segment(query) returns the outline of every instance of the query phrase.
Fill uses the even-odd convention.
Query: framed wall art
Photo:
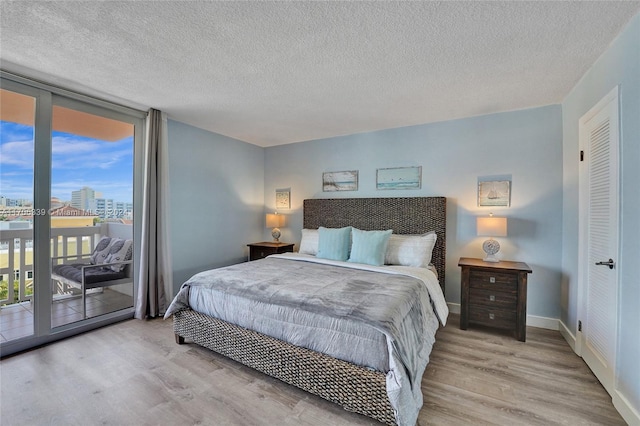
[[[353,171],[325,172],[323,174],[323,192],[344,191],[358,191],[358,170]]]
[[[478,181],[478,206],[502,206],[506,207],[510,206],[510,190],[511,182],[507,180],[497,180],[493,181]]]
[[[422,177],[421,176],[422,166],[418,166],[416,167],[384,168],[377,169],[376,178],[376,189],[381,190],[416,189],[420,189]]]
[[[287,209],[291,209],[290,198],[290,187],[285,189],[276,189],[276,209],[280,210]]]

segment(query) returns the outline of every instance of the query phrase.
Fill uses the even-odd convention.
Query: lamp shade
[[[284,215],[274,214],[266,214],[266,227],[269,228],[276,228],[283,227],[285,223],[285,217]]]
[[[499,237],[503,237],[507,236],[507,218],[503,217],[495,217],[477,217],[477,235],[480,236]]]

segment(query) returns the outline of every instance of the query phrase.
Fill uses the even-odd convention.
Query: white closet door
[[[585,274],[581,285],[587,291],[583,301],[582,329],[583,349],[582,356],[606,389],[611,394],[614,388],[617,335],[618,303],[618,280],[616,263],[618,255],[618,200],[619,196],[618,183],[618,152],[619,142],[618,119],[618,99],[617,87],[580,120],[581,146],[584,152],[580,181],[583,211],[580,217],[587,222],[581,224],[582,261]]]

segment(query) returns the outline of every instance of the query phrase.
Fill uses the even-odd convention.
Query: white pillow
[[[299,248],[299,253],[312,255],[316,256],[318,252],[319,238],[319,234],[317,229],[302,229],[302,236]]]
[[[392,234],[389,240],[385,257],[385,264],[427,268],[431,262],[432,252],[436,242],[437,236],[434,231],[421,235],[404,235]]]

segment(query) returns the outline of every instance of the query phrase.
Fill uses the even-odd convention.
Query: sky
[[[56,197],[63,201],[71,201],[71,192],[86,186],[102,193],[102,197],[116,201],[133,202],[133,136],[114,142],[110,142],[54,131],[52,145],[52,197]],[[0,120],[0,195],[14,199],[33,200],[34,147],[33,127]]]

